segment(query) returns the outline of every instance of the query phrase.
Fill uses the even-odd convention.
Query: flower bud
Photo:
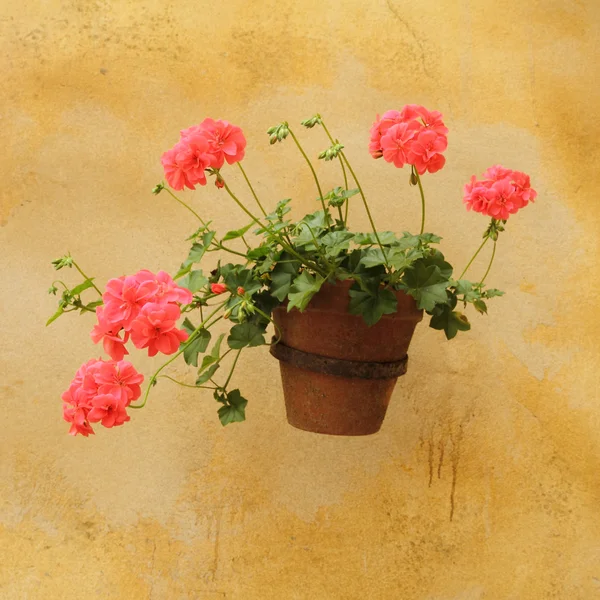
[[[211,292],[214,294],[221,294],[226,292],[227,288],[225,284],[218,283],[214,283],[212,284],[211,285]]]
[[[245,294],[245,289],[243,287],[239,286],[237,289],[237,294],[241,296]]]

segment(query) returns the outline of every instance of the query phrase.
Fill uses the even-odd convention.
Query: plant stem
[[[178,202],[192,213],[201,223],[204,227],[207,227],[207,223],[201,218],[199,214],[186,203],[175,195],[168,187],[164,187],[165,190]]]
[[[496,250],[497,240],[494,240],[493,250],[492,253],[490,261],[487,269],[483,277],[479,283],[483,284],[489,273],[493,262],[494,260]]]
[[[348,183],[346,171],[342,158],[339,154],[338,157],[343,174],[344,184],[346,191],[348,190]],[[341,208],[339,208],[340,218],[343,222],[345,227],[347,227],[348,210],[349,204],[349,200],[350,199],[346,198],[345,205],[345,213],[343,219],[341,213]],[[332,145],[336,143],[325,124],[321,117],[321,124]]]
[[[222,243],[218,243],[218,248],[226,251],[238,256],[240,256],[244,258],[247,258],[246,254],[239,252],[227,247],[225,247]]]
[[[239,349],[237,354],[232,365],[230,372],[226,381],[222,389],[226,390],[227,387],[230,381],[236,366],[238,360],[242,350],[242,349],[243,348]]]
[[[175,195],[168,187],[164,187],[165,190],[179,203],[191,212],[201,223],[205,228],[208,228],[208,224],[201,218],[199,214],[195,211],[186,203]],[[209,242],[218,249],[222,249],[230,252],[234,254],[239,254],[232,250],[223,246],[213,239]],[[241,256],[246,256],[240,254]]]
[[[167,375],[161,375],[157,378],[165,378],[181,386],[186,387],[192,388],[209,389],[215,389],[215,388],[211,386],[193,385],[184,383],[177,380]]]
[[[357,186],[362,199],[373,231],[376,239],[381,250],[386,266],[389,270],[389,265],[386,253],[380,239],[376,228],[369,208],[364,193],[355,173],[350,164],[344,152],[340,152],[340,154],[343,158]]]
[[[288,128],[289,132],[308,165],[311,171],[316,184],[318,190],[319,196],[324,212],[327,224],[328,222],[328,212],[324,201],[323,194],[319,181],[313,166],[310,160],[304,151],[295,135],[292,130]]]
[[[421,225],[420,234],[424,234],[425,214],[425,200],[424,193],[421,180],[419,175],[416,169],[412,167],[414,175],[415,174],[420,193],[421,197],[422,213]]]
[[[464,276],[471,265],[489,239],[489,237],[486,237],[469,262],[461,274],[458,279],[460,280]]]
[[[152,376],[149,381],[142,403],[138,405],[129,404],[129,407],[138,409],[144,407],[147,401],[151,389],[155,383],[158,375],[163,369],[171,363],[181,354],[182,354],[187,347],[195,338],[197,334],[205,325],[227,302],[223,302],[203,321],[200,324],[190,335],[187,340],[174,355],[159,368]]]
[[[345,189],[348,190],[348,184],[346,171],[344,165],[342,158],[338,154],[338,158],[340,162],[340,165],[342,169],[344,179]],[[321,125],[323,126],[324,130],[326,133],[332,144],[332,145],[336,143],[336,142],[330,133],[324,122],[322,118],[321,119]]]
[[[301,256],[298,252],[296,252],[292,246],[284,241],[278,233],[274,231],[268,226],[262,224],[260,220],[251,213],[235,195],[223,179],[224,187],[231,197],[246,214],[264,230],[269,232],[277,238],[281,246],[289,253],[293,255],[303,264],[314,270],[323,276],[324,275],[320,270],[317,264],[307,260]]]
[[[86,280],[90,281],[92,284],[93,288],[97,291],[100,296],[102,296],[102,292],[99,289],[87,275],[85,274],[74,260],[72,260],[72,263],[78,271],[84,278]]]
[[[249,178],[247,176],[245,171],[242,166],[241,162],[236,162],[237,165],[241,171],[246,182],[252,194],[260,209],[264,216],[268,216],[260,201],[253,187],[250,182]]]

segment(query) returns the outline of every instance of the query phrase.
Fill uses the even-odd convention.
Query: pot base
[[[306,370],[280,361],[280,366],[288,423],[294,427],[306,431],[322,434],[345,436],[362,436],[376,434],[381,428],[397,378],[387,379],[372,379],[340,377]]]

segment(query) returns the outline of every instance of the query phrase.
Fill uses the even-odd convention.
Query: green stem
[[[294,141],[299,150],[303,156],[311,171],[317,187],[319,195],[320,200],[323,208],[326,220],[328,223],[328,212],[324,201],[323,194],[319,181],[313,166],[310,160],[304,151],[295,135],[292,130],[288,128],[288,130]]]
[[[386,265],[388,269],[390,268],[384,248],[381,242],[376,228],[369,208],[364,193],[355,173],[350,164],[347,158],[343,152],[340,152],[340,154],[343,158],[356,184],[362,199],[373,231],[378,244],[381,249],[384,260]]]
[[[74,260],[72,260],[72,263],[78,271],[84,278],[86,280],[90,281],[92,284],[93,288],[97,291],[100,296],[102,296],[102,293],[99,289],[87,275],[85,274]]]
[[[226,390],[227,387],[230,381],[236,366],[238,360],[241,353],[242,349],[239,349],[237,354],[232,365],[230,372],[226,381],[222,389]]]
[[[326,254],[320,245],[311,227],[308,223],[304,222],[299,224],[300,226],[304,225],[308,228],[312,238],[315,246],[315,250],[319,253],[327,269],[331,269],[331,266],[327,260]]]
[[[252,194],[260,209],[264,216],[268,216],[260,201],[253,187],[250,182],[249,178],[247,177],[246,173],[241,164],[241,162],[236,162],[237,165],[241,171],[245,180]]]
[[[186,387],[192,388],[209,389],[215,389],[215,388],[211,386],[193,385],[184,383],[177,380],[167,375],[160,375],[159,378],[165,378],[181,386]]]
[[[483,284],[489,273],[493,262],[494,260],[496,250],[497,240],[494,240],[494,242],[492,254],[488,267],[483,277],[480,282],[480,284]]]
[[[195,338],[197,334],[205,325],[227,302],[223,302],[191,333],[187,340],[174,355],[159,368],[152,376],[149,381],[142,403],[138,405],[129,404],[129,407],[137,409],[145,406],[151,389],[156,382],[157,377],[162,370],[176,359],[179,355],[183,353],[186,348]]]
[[[470,260],[458,279],[460,280],[464,276],[479,253],[485,245],[489,239],[489,237],[486,237],[471,259]]]
[[[343,174],[344,184],[346,191],[348,190],[348,183],[346,171],[342,157],[338,155],[338,157]],[[339,208],[340,216],[346,228],[347,224],[349,202],[346,198],[345,205],[345,213],[343,219],[341,213],[341,208]],[[321,117],[321,124],[332,145],[336,143],[325,124]]]
[[[251,247],[246,240],[244,235],[242,235],[241,238],[244,244],[249,251],[251,248]]]
[[[264,230],[267,231],[277,238],[282,248],[294,256],[303,264],[314,270],[323,276],[324,275],[319,268],[317,264],[311,261],[308,261],[297,252],[296,252],[292,246],[286,243],[278,233],[274,231],[267,225],[263,225],[261,221],[251,213],[235,195],[223,179],[224,187],[231,197],[242,210],[256,223]]]
[[[246,254],[237,251],[227,247],[222,244],[222,242],[218,242],[218,248],[226,251],[231,253],[232,254],[245,258],[247,258]]]
[[[414,175],[415,174],[421,197],[422,213],[421,225],[420,234],[424,234],[425,216],[425,200],[424,193],[421,180],[419,175],[416,169],[412,167]]]
[[[203,220],[197,212],[192,209],[189,205],[179,198],[167,187],[163,188],[178,202],[193,214],[201,223],[204,227],[207,227],[207,223]]]

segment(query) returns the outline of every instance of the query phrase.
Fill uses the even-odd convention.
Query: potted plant
[[[409,184],[418,190],[422,211],[419,233],[377,230],[364,190],[339,141],[332,136],[320,114],[302,122],[306,129],[321,128],[330,144],[317,158],[339,163],[341,185],[329,190],[322,187],[312,163],[287,121],[268,129],[271,145],[291,139],[303,156],[314,181],[319,209],[294,222],[290,217],[290,198],[268,208],[259,197],[242,164],[247,142],[240,128],[226,121],[209,119],[182,131],[176,145],[161,156],[166,182],[157,185],[152,193],[169,195],[194,217],[188,253],[175,275],[147,270],[109,280],[101,290],[69,254],[53,261],[54,269],[75,268],[84,280],[73,287],[62,280],[53,282],[49,293],[60,294],[58,309],[48,324],[66,312],[94,313],[96,320],[90,335],[94,343],[101,342],[108,359],[93,359],[82,365],[62,397],[64,419],[70,423],[70,433],[88,436],[97,422],[109,428],[130,420],[128,410],[145,407],[151,390],[161,378],[212,392],[222,425],[245,420],[246,398],[229,384],[243,349],[267,345],[280,363],[288,421],[302,430],[341,435],[363,435],[378,432],[398,376],[406,372],[408,348],[415,328],[425,312],[433,329],[443,330],[448,340],[471,326],[463,310],[470,303],[479,314],[487,313],[487,300],[503,292],[486,286],[498,239],[509,217],[535,199],[528,175],[496,165],[465,185],[463,200],[467,208],[491,217],[479,248],[458,277],[438,247],[442,238],[425,231],[425,197],[421,177],[444,168],[448,131],[439,112],[408,104],[400,111],[387,111],[371,128],[369,150],[372,157],[409,170]],[[246,226],[220,236],[196,210],[176,195],[177,191],[205,186],[209,178],[249,218]],[[153,356],[160,352],[170,357],[151,375],[142,396],[143,377],[125,358],[132,346]],[[493,246],[487,271],[473,282],[464,278],[474,259],[490,241]],[[174,380],[165,370],[179,356],[197,372],[194,385]],[[372,231],[357,234],[349,228],[350,212],[365,209]],[[246,200],[229,185],[228,169],[238,168],[247,186]],[[217,267],[208,274],[197,268],[205,253],[220,252]],[[213,335],[213,327],[224,320],[230,323],[229,334]],[[270,324],[274,335],[270,342],[266,336]]]

